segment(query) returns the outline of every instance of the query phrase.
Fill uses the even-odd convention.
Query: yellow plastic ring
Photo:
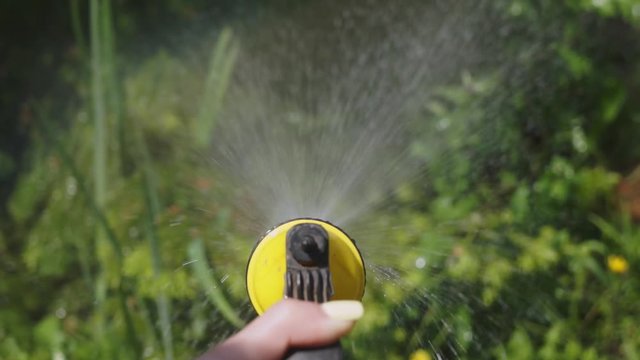
[[[329,235],[329,268],[331,275],[334,293],[330,300],[360,300],[364,294],[365,284],[365,271],[363,259],[353,240],[343,231],[331,223],[322,220],[307,218],[301,218],[288,221],[277,226],[265,234],[253,249],[247,265],[246,282],[249,298],[256,312],[260,315],[273,305],[284,297],[286,262],[286,234],[292,227],[301,223],[312,223],[322,226]]]

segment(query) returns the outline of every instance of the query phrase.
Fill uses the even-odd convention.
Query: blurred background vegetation
[[[244,293],[244,268],[255,234],[237,229],[231,191],[207,161],[207,153],[238,54],[239,39],[260,31],[260,18],[284,18],[315,1],[180,1],[71,0],[54,2],[2,1],[0,12],[0,359],[154,358],[190,358],[236,331],[254,315]],[[378,226],[388,226],[395,252],[386,270],[391,281],[370,279],[364,304],[368,312],[344,346],[356,358],[412,359],[451,358],[548,359],[640,359],[640,40],[640,2],[633,0],[501,0],[486,3],[489,18],[510,34],[501,40],[500,67],[479,66],[461,71],[425,100],[413,123],[419,135],[411,145],[412,156],[429,170],[395,190],[393,198],[374,215]],[[332,2],[338,12],[348,2]]]

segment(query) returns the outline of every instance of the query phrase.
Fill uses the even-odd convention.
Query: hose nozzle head
[[[256,244],[248,260],[246,279],[247,290],[252,304],[257,313],[261,314],[284,297],[320,302],[332,300],[360,300],[364,294],[365,282],[365,272],[363,259],[353,240],[341,229],[328,222],[316,219],[302,218],[288,221],[277,226],[265,234]]]

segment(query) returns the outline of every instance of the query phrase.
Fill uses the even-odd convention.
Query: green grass
[[[194,274],[201,287],[206,293],[209,299],[221,313],[224,318],[235,327],[240,328],[246,323],[240,319],[227,300],[221,288],[221,283],[217,282],[211,275],[212,271],[208,264],[205,254],[204,244],[201,239],[196,239],[189,244],[188,251],[190,261],[190,265],[193,269]]]

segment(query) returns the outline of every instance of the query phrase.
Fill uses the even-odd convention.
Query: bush
[[[639,302],[640,231],[637,225],[637,176],[629,176],[640,155],[638,95],[640,48],[636,43],[640,5],[632,1],[541,1],[515,0],[487,4],[493,19],[500,22],[508,35],[496,35],[499,61],[462,70],[459,76],[423,98],[411,117],[411,160],[428,170],[394,188],[392,197],[366,219],[392,247],[382,252],[379,239],[362,239],[369,265],[364,317],[343,344],[355,358],[419,359],[444,358],[565,359],[638,358],[640,353]],[[224,102],[239,52],[237,38],[230,29],[218,28],[214,43],[194,45],[209,62],[198,62],[186,51],[160,49],[126,66],[127,55],[116,53],[115,35],[130,34],[138,18],[135,11],[105,0],[89,2],[91,45],[77,61],[92,71],[62,63],[60,75],[74,88],[73,98],[62,107],[45,96],[29,103],[31,145],[26,153],[28,166],[15,167],[13,158],[0,152],[0,172],[20,171],[5,205],[9,217],[1,220],[0,247],[3,278],[0,291],[0,358],[189,358],[231,334],[254,316],[244,291],[244,270],[254,234],[244,229],[234,203],[238,191],[222,174],[203,166]],[[188,17],[190,5],[172,1],[171,10]]]

